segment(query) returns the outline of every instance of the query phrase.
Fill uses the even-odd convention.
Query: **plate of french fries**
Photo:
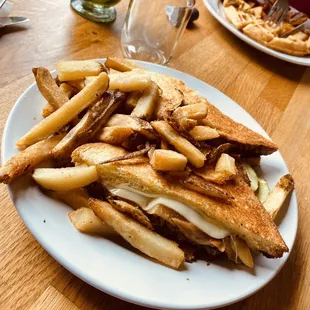
[[[145,62],[108,57],[100,60],[59,61],[53,73],[42,67],[32,69],[35,82],[26,89],[14,106],[8,118],[3,134],[0,182],[7,184],[12,201],[25,224],[44,249],[68,270],[89,284],[115,297],[144,306],[161,309],[210,309],[230,304],[251,295],[271,281],[284,265],[293,246],[297,232],[298,212],[293,180],[279,151],[259,124],[240,106],[215,88],[185,73],[166,67]]]
[[[287,31],[292,30],[292,26],[286,22],[282,22],[281,25],[273,26],[264,22],[265,14],[261,9],[273,1],[262,1],[251,1],[243,0],[233,1],[228,0],[224,1],[220,0],[202,0],[210,13],[227,29],[237,37],[253,47],[267,54],[288,62],[300,65],[310,66],[309,47],[309,36],[300,32],[295,35],[284,38],[280,36]],[[238,7],[238,10],[234,11],[234,6]],[[256,6],[253,10],[250,5]],[[300,41],[299,36],[304,37]],[[244,26],[244,30],[241,30]]]

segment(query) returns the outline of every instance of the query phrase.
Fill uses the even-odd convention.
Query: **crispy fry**
[[[173,117],[177,118],[178,119],[186,118],[198,120],[203,119],[207,116],[208,110],[207,105],[203,103],[196,103],[198,104],[193,104],[185,106],[179,107],[173,112]]]
[[[130,128],[128,127],[115,126],[111,126],[113,127],[105,127],[100,130],[97,135],[97,139],[102,142],[117,145],[122,145],[123,142],[130,136],[135,132]]]
[[[167,150],[171,149],[169,147],[169,146],[168,142],[166,140],[162,139],[160,141],[160,149]]]
[[[242,166],[248,177],[250,181],[250,185],[252,190],[255,192],[258,188],[258,179],[255,171],[249,164],[245,163],[243,163]]]
[[[88,141],[97,134],[100,129],[106,122],[114,111],[125,98],[124,93],[117,91],[109,91],[103,94],[103,98],[92,105],[79,123],[73,128],[70,131],[54,149],[53,152],[54,156],[58,158],[69,156],[75,148]]]
[[[97,101],[97,98],[101,96],[104,93],[108,86],[109,79],[106,73],[101,73],[94,82],[85,87],[82,91],[72,98],[52,114],[43,120],[35,126],[25,135],[18,141],[16,145],[20,148],[24,148],[37,142],[47,137],[61,128],[67,124],[72,120],[83,110],[93,103]]]
[[[217,131],[217,130],[207,126],[195,126],[190,132],[191,136],[197,141],[203,141],[212,139],[220,137]]]
[[[98,217],[113,228],[117,232],[128,242],[134,247],[138,249],[145,254],[173,268],[178,269],[185,260],[184,253],[175,242],[169,240],[150,230],[141,224],[116,210],[109,204],[99,200],[90,198],[90,206]]]
[[[134,91],[130,93],[129,94],[127,97],[126,104],[125,102],[126,108],[125,106],[126,110],[131,111],[136,107],[138,101],[141,96],[141,92],[139,91]]]
[[[45,119],[47,117],[55,111],[55,110],[51,104],[49,103],[48,103],[43,107],[42,111],[42,115]]]
[[[275,218],[284,202],[289,193],[293,190],[294,186],[294,181],[291,175],[287,174],[280,179],[273,190],[270,192],[265,201],[263,204],[268,213],[270,214],[273,219]]]
[[[150,163],[155,170],[166,171],[182,171],[184,170],[187,163],[187,158],[183,155],[174,151],[168,150],[162,150],[156,149],[153,153],[151,157]]]
[[[86,186],[89,184],[98,180],[98,176],[97,171],[95,166],[76,166],[78,167],[58,168],[39,168],[34,170],[33,176],[34,180],[45,189],[60,191],[65,190],[69,190]]]
[[[110,69],[113,69],[122,72],[130,71],[136,68],[138,68],[145,69],[139,65],[135,62],[127,59],[122,59],[114,57],[107,57],[107,59],[105,63],[105,66]]]
[[[235,176],[233,175],[229,175],[229,174],[217,171],[215,171],[215,164],[206,164],[206,165],[199,169],[195,169],[194,172],[201,177],[207,181],[210,181],[219,184],[223,184],[230,180]]]
[[[140,208],[133,205],[125,201],[113,199],[109,199],[109,203],[116,209],[121,212],[129,215],[143,225],[149,229],[153,230],[153,227],[150,221],[146,215],[144,214]]]
[[[250,249],[245,241],[237,237],[231,236],[231,246],[234,251],[235,252],[237,257],[239,257],[243,264],[247,266],[248,267],[253,268],[254,266],[254,264]]]
[[[137,90],[142,91],[151,83],[151,78],[149,74],[147,73],[142,73],[138,74],[137,72],[124,72],[126,73],[122,73],[114,74],[109,76],[110,78],[109,89],[112,90],[118,89],[125,92],[129,92]]]
[[[66,83],[67,83],[71,86],[78,90],[79,91],[81,91],[86,85],[85,86],[85,81],[84,79],[80,79],[80,80],[67,81]]]
[[[150,121],[152,117],[157,101],[159,97],[159,89],[156,83],[155,82],[151,82],[144,90],[141,96],[138,101],[136,106],[133,111],[132,110],[131,116],[136,117]]]
[[[176,132],[174,130],[167,122],[163,121],[153,121],[151,124],[156,131],[162,136],[170,143],[181,153],[187,157],[190,162],[194,167],[199,168],[204,165],[205,157],[198,149],[187,140],[182,137]]]
[[[70,220],[75,227],[75,228],[84,233],[90,234],[103,235],[103,236],[107,234],[107,228],[108,226],[100,220],[90,208],[80,208],[77,210],[73,211],[68,214]]]
[[[59,135],[44,140],[37,143],[33,145],[19,153],[14,156],[3,165],[0,169],[0,181],[7,184],[11,182],[18,177],[32,170],[36,166],[42,162],[52,157],[52,150],[63,137],[65,135]]]
[[[190,189],[208,196],[218,198],[224,200],[224,201],[229,203],[230,202],[234,199],[231,195],[211,182],[209,182],[198,176],[192,174],[192,175],[188,176],[182,183],[186,187]]]
[[[88,203],[89,196],[84,188],[76,188],[66,191],[61,190],[59,191],[45,191],[46,194],[52,198],[61,200],[75,210],[81,208],[89,208]]]
[[[215,167],[215,171],[220,172],[221,172],[230,176],[232,176],[236,175],[237,171],[237,169],[235,163],[235,159],[227,154],[223,153],[218,160]]]
[[[87,76],[96,76],[100,74],[102,72],[106,71],[104,66],[102,64],[92,60],[83,60],[79,61],[62,61],[58,62],[56,72],[57,70],[57,74],[59,81],[72,81],[76,80],[83,79]]]
[[[268,184],[265,179],[259,178],[258,179],[258,189],[257,196],[262,204],[263,203],[264,203],[270,192],[270,190]]]
[[[106,127],[117,126],[124,126],[129,127],[134,131],[143,135],[149,139],[153,140],[157,138],[158,137],[156,133],[150,124],[146,121],[126,115],[122,114],[114,114],[108,121],[106,124]]]
[[[68,98],[62,88],[58,87],[55,81],[50,73],[46,68],[41,67],[39,68],[33,68],[32,71],[35,77],[37,84],[38,87],[40,91],[43,96],[52,107],[56,110],[68,101]]]

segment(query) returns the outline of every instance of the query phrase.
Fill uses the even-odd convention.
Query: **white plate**
[[[109,294],[130,302],[155,308],[178,309],[208,309],[223,306],[240,300],[254,293],[268,283],[280,270],[288,258],[288,253],[280,259],[267,259],[261,255],[255,255],[255,267],[253,271],[241,266],[237,266],[230,262],[211,263],[209,267],[205,261],[200,261],[190,264],[186,263],[182,271],[176,271],[157,263],[134,251],[130,247],[121,246],[123,241],[89,236],[78,232],[69,221],[67,215],[71,209],[66,205],[51,199],[43,195],[29,177],[24,177],[9,186],[9,192],[19,214],[28,228],[41,245],[61,264],[78,277],[95,287]],[[17,140],[42,119],[41,112],[45,102],[34,83],[20,97],[11,112],[6,124],[3,136],[2,153],[2,162],[6,161],[12,156],[18,152],[15,146]],[[267,135],[259,125],[246,111],[222,93],[209,85],[193,77],[170,68],[148,63],[140,63],[150,70],[173,76],[184,81],[188,86],[198,91],[225,113],[267,137]],[[288,247],[292,249],[296,233],[298,219],[296,198],[294,193],[288,204],[281,210],[279,229]],[[288,172],[286,165],[281,155],[277,152],[263,159],[262,164],[263,175],[272,187],[280,177]]]
[[[280,59],[292,63],[301,65],[310,66],[310,57],[302,57],[289,55],[281,52],[276,51],[261,44],[250,38],[234,27],[226,18],[223,10],[223,6],[221,0],[202,0],[210,12],[222,25],[239,38],[250,45],[261,51]]]

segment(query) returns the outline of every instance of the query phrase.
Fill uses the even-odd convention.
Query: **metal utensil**
[[[268,22],[277,26],[283,21],[289,11],[289,4],[288,0],[277,0],[272,7],[269,12],[265,19],[265,22]]]
[[[25,17],[18,17],[13,16],[9,17],[1,17],[0,20],[0,28],[3,27],[11,25],[14,25],[24,23],[29,21],[29,19]]]
[[[291,35],[293,35],[301,31],[303,31],[308,30],[310,35],[310,21],[308,18],[308,20],[296,27],[292,30],[286,32],[279,37],[281,38],[285,38]]]

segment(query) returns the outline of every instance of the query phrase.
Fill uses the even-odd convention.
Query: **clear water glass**
[[[123,27],[121,37],[121,46],[124,57],[134,59],[143,60],[155,63],[164,64],[168,64],[172,57],[176,49],[179,40],[190,18],[196,0],[130,0],[129,6]]]

